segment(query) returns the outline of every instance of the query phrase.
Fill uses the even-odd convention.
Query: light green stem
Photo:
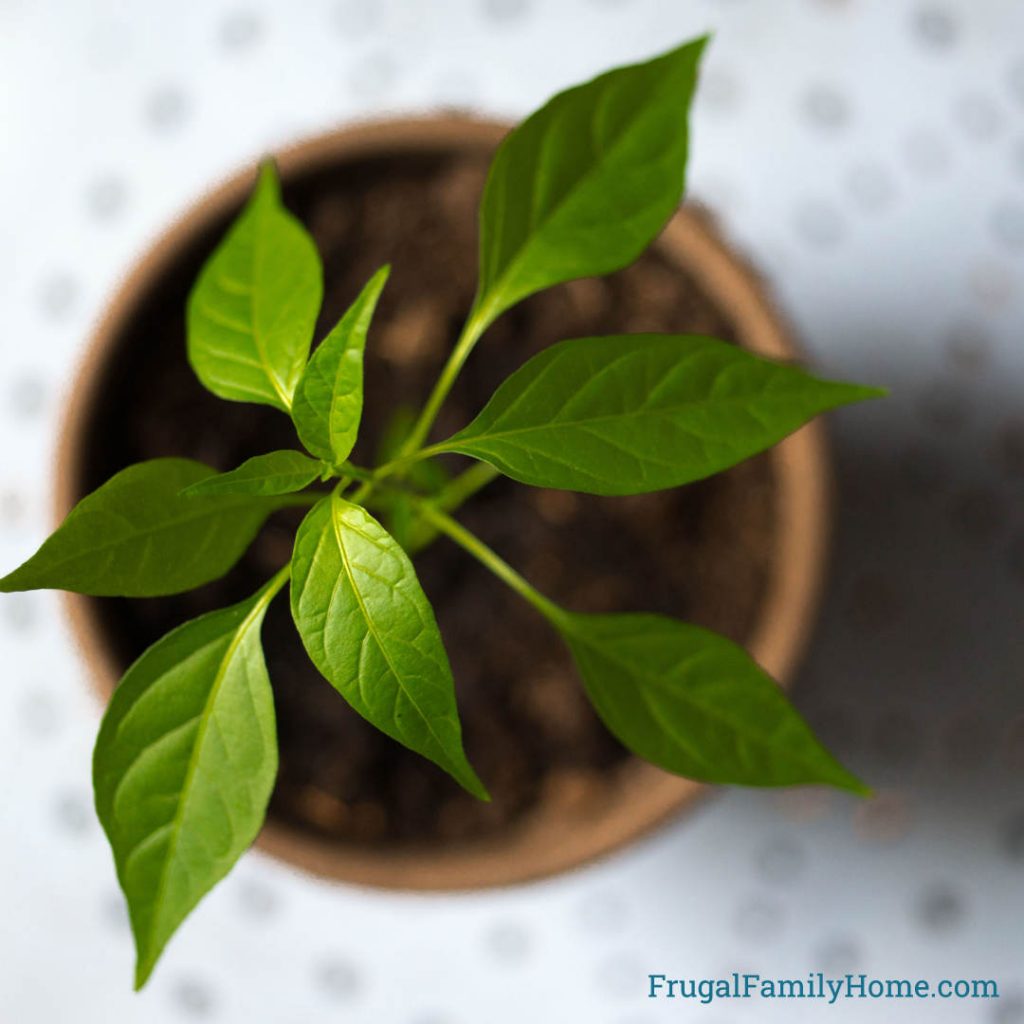
[[[444,401],[452,388],[466,360],[481,336],[495,317],[489,306],[474,306],[452,352],[416,422],[402,446],[396,462],[400,462],[420,449],[426,440]]]
[[[428,501],[420,499],[413,499],[421,514],[441,533],[447,536],[479,561],[538,611],[557,628],[561,629],[568,615],[560,608],[541,594],[523,577],[478,538],[455,520]]]
[[[289,560],[265,585],[263,595],[259,604],[265,607],[282,588],[289,579],[291,571],[291,563]]]
[[[454,512],[472,496],[500,475],[498,470],[486,463],[479,462],[474,464],[452,480],[436,494],[425,501],[433,506],[445,512]],[[437,527],[422,521],[418,524],[421,529],[413,531],[407,546],[408,553],[412,555],[429,545],[437,535]]]

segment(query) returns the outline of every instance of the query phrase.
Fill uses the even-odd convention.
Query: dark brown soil
[[[286,599],[275,602],[265,622],[264,645],[276,696],[281,769],[270,812],[279,820],[324,835],[357,842],[443,842],[480,836],[514,823],[549,791],[598,795],[628,756],[592,713],[559,639],[535,613],[459,550],[442,540],[416,557],[421,580],[436,609],[455,674],[468,754],[494,797],[492,804],[477,803],[434,766],[396,744],[355,715],[308,662],[290,620]],[[748,635],[766,580],[773,527],[771,465],[762,457],[714,479],[675,492],[607,500],[496,482],[460,512],[461,519],[553,599],[579,611],[650,610],[683,617],[741,639]],[[487,163],[477,158],[421,154],[396,160],[368,160],[308,176],[285,187],[286,202],[312,231],[324,260],[326,291],[319,335],[338,318],[372,272],[385,261],[394,265],[368,345],[365,416],[356,460],[372,461],[375,441],[397,408],[422,401],[457,334],[475,286],[476,207]],[[104,393],[85,437],[89,455],[79,483],[83,494],[132,461],[167,455],[193,456],[223,470],[258,452],[297,445],[288,417],[263,407],[219,401],[201,389],[185,361],[183,313],[187,290],[221,230],[198,241],[188,260],[141,301],[137,315],[110,357]],[[731,322],[684,276],[653,251],[633,267],[607,279],[579,281],[532,298],[496,323],[471,358],[436,428],[440,437],[467,422],[505,376],[538,349],[564,337],[632,331],[694,331],[732,338]],[[103,626],[124,666],[172,626],[248,596],[288,558],[296,514],[275,517],[232,574],[195,592],[158,600],[100,600]]]

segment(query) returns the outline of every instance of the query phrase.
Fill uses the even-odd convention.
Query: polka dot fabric
[[[318,0],[292,5],[201,0],[145,4],[0,1],[0,95],[4,96],[0,214],[0,560],[8,568],[32,551],[47,530],[57,425],[90,325],[134,258],[189,201],[245,160],[352,118],[457,107],[506,118],[524,114],[557,88],[711,28],[716,33],[694,119],[691,186],[767,276],[821,371],[890,387],[891,399],[833,416],[840,521],[822,620],[796,691],[799,704],[829,743],[879,790],[870,803],[823,791],[723,792],[648,839],[600,864],[539,884],[477,895],[413,896],[329,885],[252,854],[185,925],[144,994],[130,992],[131,941],[109,854],[91,808],[88,765],[99,712],[54,594],[0,596],[0,767],[5,797],[0,823],[0,1020],[28,1024],[153,1024],[338,1021],[379,1024],[503,1024],[525,1020],[636,1024],[682,1019],[679,1005],[645,999],[647,972],[693,977],[752,970],[785,976],[860,971],[883,976],[997,978],[999,1002],[904,1004],[883,1012],[905,1022],[1024,1022],[1024,662],[1021,645],[1024,574],[1024,10],[1018,0],[694,0],[686,4],[644,0]],[[699,1009],[708,1023],[822,1020],[815,1004],[743,1002]],[[851,1003],[827,1011],[835,1021],[871,1020],[879,1009]]]

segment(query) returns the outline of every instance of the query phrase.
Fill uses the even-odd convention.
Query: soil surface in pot
[[[494,798],[479,804],[434,766],[376,731],[355,714],[307,661],[282,598],[272,605],[262,634],[279,717],[280,772],[270,812],[278,822],[351,844],[437,844],[483,837],[513,826],[548,796],[569,804],[602,800],[630,757],[591,711],[560,639],[530,608],[460,550],[441,539],[415,559],[420,578],[434,605],[452,662],[468,755]],[[551,598],[577,611],[647,610],[683,617],[743,641],[750,633],[770,569],[773,531],[772,468],[763,456],[719,477],[672,492],[616,500],[532,489],[500,479],[466,505],[459,517]],[[301,176],[284,187],[285,201],[314,234],[325,265],[325,298],[317,338],[337,320],[372,273],[386,261],[394,266],[367,347],[365,413],[355,461],[368,462],[396,410],[422,402],[457,335],[475,288],[476,209],[488,162],[483,156],[420,153],[387,159],[366,159]],[[288,417],[264,407],[220,401],[204,391],[185,362],[184,314],[187,290],[226,225],[219,225],[145,296],[106,361],[103,379],[84,437],[78,493],[87,493],[129,463],[160,456],[189,456],[226,470],[258,452],[298,445]],[[507,314],[489,331],[469,361],[435,429],[439,438],[465,425],[505,377],[539,349],[562,338],[621,332],[696,332],[734,339],[730,317],[662,255],[653,250],[631,268],[605,279],[578,281],[532,298]],[[274,517],[232,574],[195,592],[153,600],[97,599],[102,630],[123,668],[160,636],[189,618],[250,596],[288,557],[298,512]]]

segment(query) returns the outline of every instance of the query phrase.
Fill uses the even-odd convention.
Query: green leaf
[[[127,901],[137,951],[136,988],[143,986],[168,940],[203,896],[224,876],[254,840],[264,820],[277,769],[276,729],[272,693],[260,643],[260,627],[268,604],[286,578],[284,572],[249,600],[188,622],[154,644],[130,667],[108,706],[95,746],[93,772],[97,812],[113,851],[118,877]]]
[[[143,462],[124,469],[75,506],[64,521],[31,558],[0,581],[0,592],[53,588],[98,596],[146,597],[176,593],[199,586],[226,573],[247,548],[269,513],[288,500],[236,495],[181,497],[181,490],[215,474],[209,467],[187,459],[167,458]]]
[[[616,69],[557,95],[508,135],[498,150],[491,167],[480,209],[480,280],[475,308],[487,323],[526,295],[569,279],[609,273],[636,260],[677,208],[683,191],[688,148],[688,112],[706,39],[701,37],[646,63]]]
[[[506,475],[528,484],[608,495],[634,494],[672,487],[709,476],[770,447],[816,415],[834,407],[883,394],[878,389],[817,379],[797,368],[758,357],[735,346],[705,337],[642,334],[575,339],[561,342],[541,352],[503,382],[476,419],[456,435],[426,451],[456,451],[486,461]]]
[[[650,614],[586,615],[563,612],[554,621],[569,645],[591,701],[608,728],[635,753],[670,772],[707,782],[763,786],[823,783],[866,795],[867,788],[839,764],[821,745],[775,683],[739,646],[712,632],[665,617]]]
[[[385,265],[371,278],[353,304],[314,352],[298,384],[292,414],[300,439],[310,452],[333,464],[346,460],[355,445],[363,407],[363,356],[368,330],[380,295],[390,273],[390,267]]]
[[[207,495],[257,495],[270,496],[288,494],[301,490],[320,477],[325,468],[323,463],[300,452],[291,450],[279,450],[252,457],[233,470],[209,477],[184,489],[181,493],[187,497]]]
[[[203,268],[189,297],[187,311],[188,360],[205,388],[224,399],[267,404],[289,412],[295,389],[306,363],[322,295],[322,269],[314,243],[300,223],[282,205],[277,177],[272,163],[263,163],[253,196]]]
[[[298,529],[292,561],[291,607],[303,644],[317,668],[359,714],[391,737],[439,765],[473,795],[487,800],[486,791],[464,755],[451,670],[433,612],[406,553],[366,510],[334,494],[314,506]]]

